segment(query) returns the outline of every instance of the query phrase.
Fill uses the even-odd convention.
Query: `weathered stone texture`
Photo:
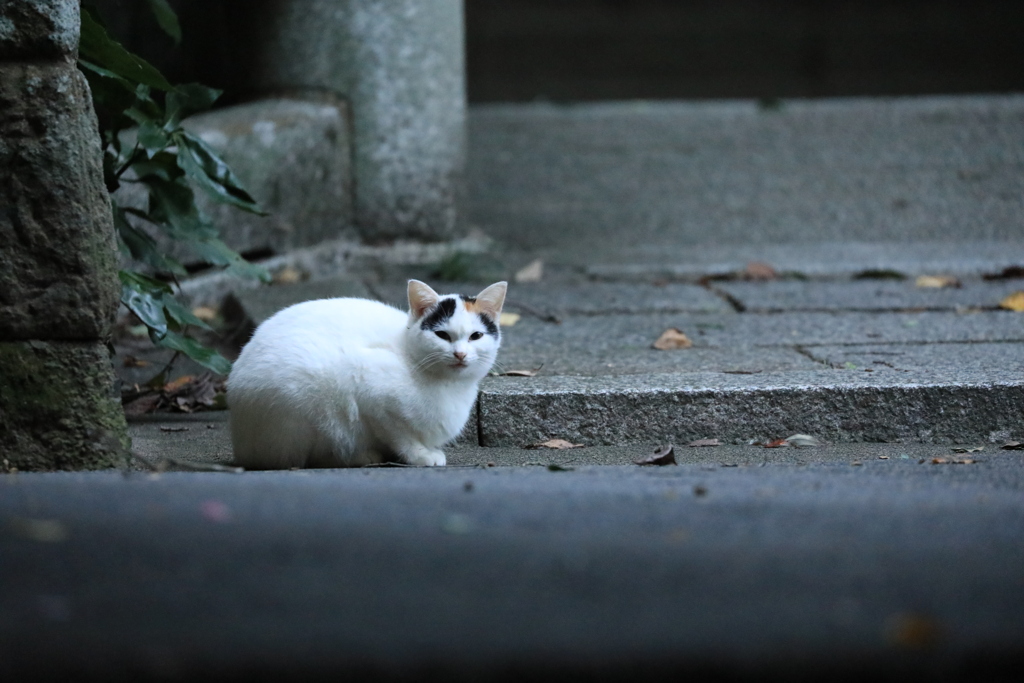
[[[108,196],[104,186],[96,121],[87,84],[72,64],[58,62],[49,64],[10,63],[0,67],[0,253],[0,339],[97,339],[107,336],[119,296],[116,275],[116,250]]]
[[[353,237],[353,184],[350,145],[350,118],[346,106],[293,100],[271,99],[222,109],[190,118],[185,126],[219,151],[268,215],[263,217],[240,211],[230,206],[208,200],[205,195],[197,195],[200,205],[214,220],[226,242],[239,251],[268,250],[277,253],[345,236]]]
[[[456,204],[462,192],[465,157],[465,93],[462,0],[258,0],[246,0],[233,15],[241,18],[231,26],[237,42],[232,62],[237,70],[229,79],[239,87],[262,93],[285,92],[311,93],[324,92],[349,99],[354,119],[354,167],[356,178],[356,218],[362,237],[371,240],[405,237],[436,239],[452,236],[457,224]]]
[[[77,49],[79,29],[79,0],[3,0],[0,4],[0,60],[43,58],[58,58],[75,54]]]
[[[107,349],[102,342],[31,342],[0,342],[0,451],[10,467],[22,470],[91,469],[115,466],[122,463],[129,444],[119,398],[113,394],[114,376]]]

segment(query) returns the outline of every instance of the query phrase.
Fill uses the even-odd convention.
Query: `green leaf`
[[[187,271],[177,260],[162,253],[158,244],[148,233],[134,225],[127,219],[126,214],[131,214],[149,221],[149,216],[144,212],[128,207],[119,207],[112,201],[114,208],[114,222],[120,242],[127,250],[130,257],[146,264],[158,271],[166,271],[178,276],[187,276]]]
[[[81,12],[81,31],[79,52],[86,60],[132,82],[144,84],[165,91],[170,91],[174,88],[157,69],[141,58],[129,52],[119,43],[111,38],[103,28],[84,7]]]
[[[139,143],[147,152],[147,156],[151,158],[157,153],[166,149],[170,144],[170,139],[162,128],[152,122],[147,120],[140,124],[137,139]]]
[[[264,282],[271,282],[271,277],[268,271],[261,266],[249,262],[219,239],[214,238],[196,242],[192,245],[200,257],[209,263],[216,265],[226,266],[228,270],[238,276],[260,280]]]
[[[267,215],[242,186],[239,180],[224,161],[218,156],[216,152],[200,139],[184,131],[179,131],[172,136],[178,147],[178,165],[184,172],[215,200],[232,205],[258,215]]]
[[[168,333],[168,327],[164,312],[163,297],[164,291],[150,287],[139,278],[150,279],[129,271],[119,271],[119,277],[122,283],[122,303],[144,323],[150,329],[151,339],[154,334],[160,336]]]
[[[213,330],[207,323],[193,314],[191,310],[180,302],[174,296],[166,296],[163,300],[165,309],[165,313],[181,326],[192,325],[208,330]]]
[[[205,86],[197,83],[191,83],[177,86],[175,92],[169,93],[167,97],[167,120],[164,128],[169,132],[178,128],[181,120],[195,113],[208,110],[220,96],[223,91]]]
[[[151,337],[155,343],[170,349],[181,352],[201,365],[219,374],[226,375],[231,371],[231,363],[216,351],[203,346],[200,342],[173,331],[168,331],[164,336],[157,338]]]
[[[173,181],[167,181],[155,176],[149,175],[140,179],[149,189],[149,218],[173,239],[192,241],[212,239],[217,238],[217,231],[199,212],[195,204],[193,190],[185,184],[184,179]]]
[[[160,27],[166,34],[172,38],[176,46],[180,44],[182,39],[181,27],[176,14],[166,0],[147,0],[150,8]]]
[[[148,160],[140,160],[133,163],[131,167],[137,178],[141,179],[151,176],[169,182],[183,177],[183,171],[178,167],[176,156],[168,152],[162,151],[155,154]]]

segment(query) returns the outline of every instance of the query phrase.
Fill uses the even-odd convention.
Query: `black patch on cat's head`
[[[487,334],[497,338],[499,337],[499,331],[497,326],[491,317],[485,313],[480,313],[479,316],[486,329]]]
[[[454,315],[456,308],[456,300],[452,298],[447,298],[441,300],[435,307],[423,320],[420,326],[422,330],[435,330],[439,328]]]
[[[477,298],[478,297],[459,294],[458,296],[463,300],[467,302],[468,303],[472,303],[476,302]]]

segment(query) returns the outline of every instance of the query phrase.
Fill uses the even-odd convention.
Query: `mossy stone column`
[[[103,182],[100,142],[89,87],[76,67],[79,26],[79,0],[5,0],[0,3],[0,470],[92,469],[121,463],[129,443],[107,344],[119,297],[116,248],[108,195]]]

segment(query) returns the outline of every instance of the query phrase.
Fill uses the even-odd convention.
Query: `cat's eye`
[[[469,339],[472,341],[478,340],[483,337],[483,333],[478,331],[476,331],[470,335]]]
[[[451,338],[449,334],[447,332],[441,331],[435,331],[436,336],[446,341],[451,342]]]

